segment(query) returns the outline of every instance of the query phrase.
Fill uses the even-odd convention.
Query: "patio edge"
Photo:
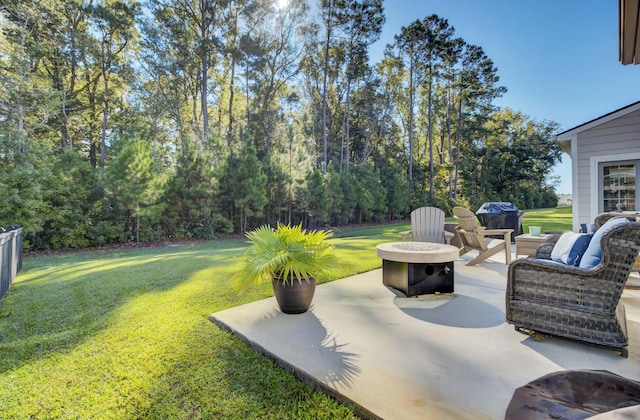
[[[208,318],[213,323],[220,329],[231,333],[246,344],[256,352],[266,357],[271,360],[278,366],[293,376],[298,380],[306,384],[315,390],[323,393],[339,403],[348,407],[353,407],[354,414],[361,418],[369,420],[382,420],[382,418],[334,389],[327,386],[308,373],[283,360],[265,348],[228,325],[216,317],[215,314],[210,314]]]

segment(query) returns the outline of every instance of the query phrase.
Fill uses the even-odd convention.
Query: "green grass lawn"
[[[541,231],[551,230],[558,231],[572,230],[572,207],[561,207],[557,208],[525,211],[523,218],[523,229],[525,233],[528,233],[528,226],[541,226]]]
[[[217,328],[207,319],[210,313],[271,296],[271,285],[266,283],[241,296],[234,295],[229,285],[230,278],[240,265],[239,258],[246,246],[243,240],[228,239],[190,245],[184,244],[155,248],[83,251],[60,255],[25,257],[22,270],[0,307],[0,418],[255,418],[312,419],[354,418],[352,411],[295,379],[230,334]],[[399,232],[410,227],[408,223],[337,230],[332,240],[338,250],[339,264],[331,269],[327,281],[378,268],[382,265],[375,253],[376,243],[397,240]],[[563,209],[526,212],[523,225],[540,224],[544,230],[570,229],[571,219]]]

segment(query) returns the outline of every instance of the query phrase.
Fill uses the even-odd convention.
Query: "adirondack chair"
[[[454,234],[450,232],[446,232],[444,226],[445,214],[441,209],[433,207],[422,207],[412,211],[411,216],[411,220],[412,230],[400,232],[403,241],[409,238],[413,241],[422,242],[445,243],[449,244]]]
[[[510,264],[511,260],[511,235],[514,229],[486,229],[479,225],[475,214],[466,208],[460,207],[454,207],[453,212],[458,223],[457,230],[463,245],[460,251],[460,256],[472,250],[476,250],[480,253],[473,259],[468,261],[466,265],[474,265],[502,251],[505,251],[506,260],[506,264]],[[502,236],[503,239],[490,238],[486,236]]]

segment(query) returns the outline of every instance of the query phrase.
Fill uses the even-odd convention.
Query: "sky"
[[[446,19],[455,29],[455,36],[462,38],[468,43],[480,46],[498,69],[499,84],[507,88],[507,93],[494,102],[501,107],[508,107],[521,112],[536,121],[553,121],[560,124],[560,133],[640,100],[640,66],[629,65],[623,66],[618,59],[618,1],[614,0],[405,0],[384,0],[386,20],[380,40],[373,45],[370,52],[373,63],[379,60],[386,44],[394,42],[392,38],[413,21],[435,14]],[[563,152],[562,163],[554,168],[553,175],[562,177],[556,192],[560,194],[571,194],[571,158]]]

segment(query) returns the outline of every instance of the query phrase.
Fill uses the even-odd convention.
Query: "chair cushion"
[[[556,243],[551,254],[551,259],[571,266],[578,266],[592,238],[593,234],[585,233],[577,233],[569,231],[564,233],[563,233]]]
[[[626,218],[613,218],[608,221],[599,228],[593,235],[593,237],[580,262],[579,267],[584,268],[592,268],[596,266],[601,262],[602,256],[602,251],[600,245],[602,237],[610,228],[619,224],[627,223]]]
[[[596,227],[595,224],[589,224],[583,223],[582,225],[581,223],[580,233],[593,233],[596,231]]]

